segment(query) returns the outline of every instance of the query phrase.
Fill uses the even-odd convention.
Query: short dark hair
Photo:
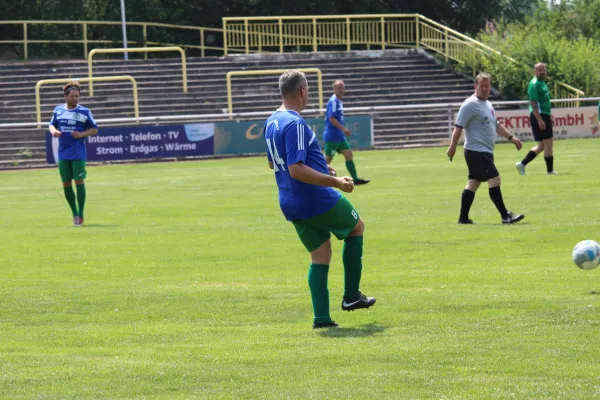
[[[487,79],[490,83],[491,85],[492,81],[492,77],[490,73],[482,72],[476,76],[476,83],[478,83],[480,79]]]
[[[291,70],[282,74],[279,79],[279,89],[280,93],[283,98],[287,97],[292,94],[296,93],[303,86],[307,86],[307,80],[305,74],[299,71],[295,70]]]
[[[75,89],[80,92],[81,92],[81,87],[78,81],[72,81],[68,83],[63,87],[63,92],[65,96],[68,95],[71,90]]]

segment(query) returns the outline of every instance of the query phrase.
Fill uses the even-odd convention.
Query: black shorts
[[[540,142],[547,139],[551,139],[553,137],[553,133],[552,120],[550,115],[544,114],[540,114],[547,128],[543,131],[540,130],[538,122],[533,113],[530,113],[530,121],[534,138],[535,141]]]
[[[494,157],[492,153],[467,150],[465,148],[464,153],[466,163],[468,167],[468,179],[484,182],[499,176],[499,173],[494,164]]]

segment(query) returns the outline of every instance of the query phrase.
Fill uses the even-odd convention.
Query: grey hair
[[[305,74],[299,71],[294,70],[290,70],[282,74],[279,79],[279,90],[282,97],[284,98],[299,91],[302,86],[308,86],[307,81]]]
[[[491,85],[492,81],[492,77],[490,73],[482,72],[476,76],[475,82],[478,83],[480,79],[485,79],[489,81]]]

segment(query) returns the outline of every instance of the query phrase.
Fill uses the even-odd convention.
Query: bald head
[[[534,70],[535,74],[535,76],[539,79],[545,79],[547,75],[546,66],[545,64],[540,62],[540,63],[535,64]]]
[[[340,99],[342,99],[344,95],[345,89],[345,85],[343,81],[341,80],[336,80],[333,84],[333,90],[335,95]]]

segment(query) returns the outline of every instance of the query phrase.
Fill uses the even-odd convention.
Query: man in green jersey
[[[545,81],[547,76],[545,63],[539,63],[535,65],[535,77],[529,82],[528,89],[528,93],[530,117],[530,121],[534,138],[537,143],[527,154],[522,161],[516,163],[516,167],[520,175],[525,175],[525,166],[533,160],[537,155],[543,151],[548,175],[557,175],[553,165],[554,160],[553,155],[553,138],[551,112],[550,92],[548,86]]]

